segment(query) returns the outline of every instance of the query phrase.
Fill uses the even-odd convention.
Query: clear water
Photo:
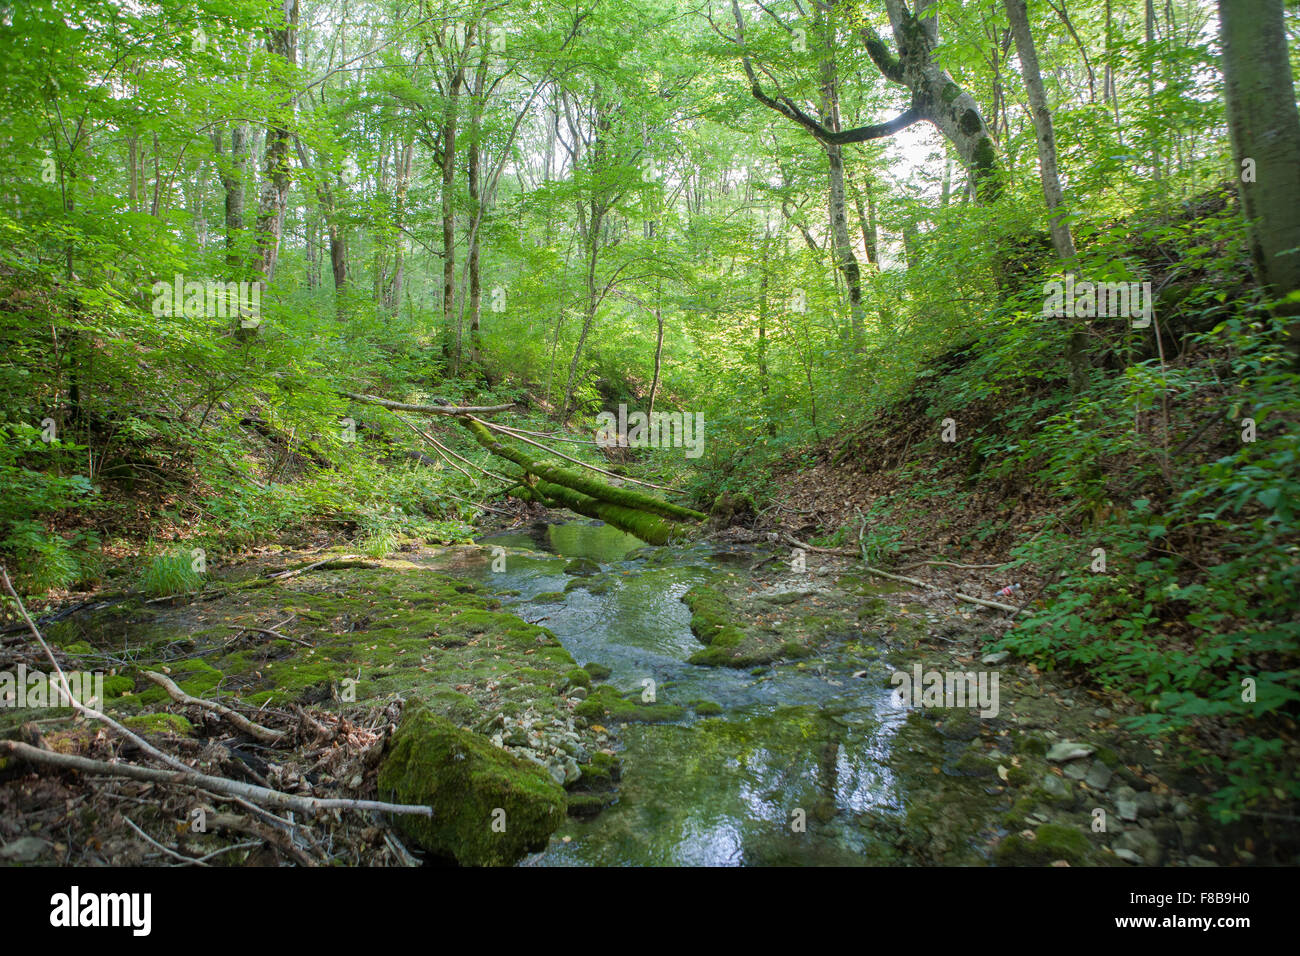
[[[531,865],[851,865],[887,861],[890,852],[865,824],[866,815],[899,813],[902,806],[884,761],[891,733],[904,714],[890,698],[881,663],[881,680],[851,678],[851,666],[828,657],[768,668],[762,673],[689,665],[685,659],[701,646],[689,629],[689,612],[680,597],[720,562],[735,569],[736,557],[697,547],[645,550],[638,539],[598,522],[578,521],[535,528],[530,534],[493,534],[480,542],[509,548],[503,572],[482,568],[480,578],[491,587],[521,592],[505,601],[516,614],[549,627],[580,663],[597,662],[611,668],[609,682],[624,691],[641,690],[652,680],[657,702],[683,705],[704,699],[721,705],[722,715],[705,719],[690,714],[677,724],[631,724],[620,727],[623,767],[619,802],[591,820],[567,820],[545,851],[525,861]],[[599,562],[602,574],[588,578],[602,593],[580,588],[568,591],[561,602],[535,600],[538,594],[562,591],[574,578],[563,571],[573,557]]]

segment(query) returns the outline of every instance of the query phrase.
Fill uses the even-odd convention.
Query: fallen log
[[[625,487],[616,487],[589,477],[580,472],[541,460],[534,459],[518,449],[512,448],[495,439],[490,431],[482,424],[471,419],[461,418],[461,422],[483,446],[493,453],[517,464],[527,472],[551,484],[563,486],[580,494],[628,509],[648,512],[678,521],[703,521],[708,517],[704,514]]]
[[[455,416],[503,411],[513,407],[513,403],[491,406],[467,406],[433,405],[402,403],[367,395],[343,391],[338,391],[339,395],[364,403],[398,411],[411,411],[432,414]]]
[[[523,484],[515,495],[554,508],[565,508],[580,514],[603,521],[618,529],[634,535],[649,544],[661,545],[686,535],[686,529],[665,517],[596,498],[559,484],[539,480]]]
[[[483,406],[420,405],[396,402],[368,395],[339,391],[342,396],[395,411],[410,411],[454,417],[489,452],[520,467],[525,474],[507,493],[552,507],[561,507],[606,522],[651,544],[662,544],[686,534],[681,524],[699,522],[708,518],[705,514],[624,486],[611,485],[580,470],[562,465],[555,459],[564,458],[586,469],[605,475],[609,473],[564,455],[529,438],[475,418],[473,413],[507,410],[511,405]],[[553,459],[538,459],[497,439],[499,433],[557,456]],[[425,438],[431,438],[408,424]]]

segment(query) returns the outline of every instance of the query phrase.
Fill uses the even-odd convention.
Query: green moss
[[[193,658],[174,663],[167,669],[171,672],[167,675],[184,691],[192,696],[201,697],[214,689],[223,679],[223,673],[201,659]],[[170,701],[169,695],[160,687],[152,684],[135,698],[141,706],[145,706]]]
[[[634,722],[661,722],[679,720],[685,715],[680,706],[657,703],[642,703],[637,699],[629,700],[621,697],[616,689],[608,685],[601,685],[593,690],[588,697],[575,708],[574,715],[595,721]]]
[[[792,641],[787,641],[781,647],[780,652],[783,657],[795,659],[811,656],[814,652],[813,648],[806,645],[802,645]]]
[[[1001,841],[995,852],[995,861],[1003,866],[1021,866],[1046,865],[1059,860],[1064,860],[1072,864],[1078,864],[1085,861],[1091,848],[1088,837],[1078,828],[1051,823],[1040,826],[1032,840],[1017,833],[1009,835]]]
[[[621,778],[621,761],[614,755],[597,751],[592,755],[588,764],[582,766],[582,776],[578,783],[581,788],[594,789],[611,786]]]
[[[576,576],[588,576],[598,574],[601,569],[599,564],[591,559],[579,557],[572,560],[566,564],[563,570],[565,574]]]
[[[384,797],[398,802],[431,806],[433,817],[399,815],[394,818],[399,829],[430,853],[455,859],[462,865],[511,865],[529,851],[541,849],[565,817],[566,795],[542,767],[501,750],[479,735],[464,731],[418,704],[407,709],[379,772],[379,788]]]
[[[193,736],[194,728],[187,718],[181,715],[162,712],[157,712],[122,718],[121,723],[127,728],[139,734],[171,733],[186,736]]]
[[[1040,736],[1029,734],[1023,734],[1015,739],[1014,745],[1016,752],[1022,754],[1042,756],[1046,754],[1048,747],[1046,739]]]
[[[596,815],[617,799],[617,793],[613,791],[600,791],[594,792],[576,791],[568,793],[567,802],[567,813],[573,817],[588,817]]]
[[[966,751],[959,756],[955,763],[955,769],[962,774],[969,776],[993,776],[996,772],[997,762],[981,754],[970,751]]]
[[[563,603],[567,594],[563,591],[551,591],[549,592],[542,592],[536,595],[532,599],[532,603]]]
[[[709,585],[696,585],[687,591],[682,598],[692,613],[690,624],[692,633],[705,645],[711,645],[719,635],[728,630],[739,633],[742,640],[744,635],[730,623],[734,619],[735,613],[730,601],[722,591]]]
[[[600,681],[608,679],[612,672],[610,668],[604,665],[594,662],[588,662],[583,666],[593,681]]]
[[[591,687],[591,678],[588,672],[580,668],[576,668],[569,671],[565,676],[569,687]]]
[[[1104,746],[1097,748],[1094,754],[1095,758],[1103,763],[1108,768],[1113,770],[1120,765],[1120,759],[1114,750]]]
[[[104,678],[104,695],[106,699],[112,699],[121,696],[134,690],[135,683],[131,678],[124,675],[112,675]]]
[[[697,715],[702,717],[715,716],[722,713],[723,709],[720,705],[713,701],[707,700],[699,700],[690,702]]]

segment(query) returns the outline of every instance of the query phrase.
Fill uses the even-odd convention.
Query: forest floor
[[[110,691],[109,712],[162,748],[210,772],[306,795],[383,799],[377,779],[404,707],[415,701],[547,771],[563,787],[570,814],[595,814],[616,798],[620,722],[692,719],[681,707],[642,705],[602,685],[600,670],[583,671],[549,631],[501,609],[502,596],[471,581],[493,554],[480,546],[443,547],[407,542],[387,559],[358,559],[344,547],[263,554],[232,571],[213,594],[148,605],[121,604],[48,627],[51,641],[80,662],[111,663],[130,678]],[[880,679],[882,665],[906,672],[996,671],[1000,677],[997,714],[979,719],[971,708],[916,707],[897,733],[886,758],[906,807],[905,815],[872,817],[867,825],[910,864],[1231,865],[1286,862],[1294,842],[1252,822],[1225,827],[1210,822],[1202,799],[1215,783],[1189,770],[1184,759],[1120,729],[1117,719],[1140,708],[1131,699],[1090,688],[1074,674],[1048,673],[985,650],[1007,627],[1006,613],[955,602],[945,593],[875,583],[852,556],[812,552],[801,571],[789,568],[789,552],[760,533],[733,527],[708,539],[717,548],[749,547],[750,566],[720,573],[686,597],[703,646],[710,622],[743,635],[735,644],[714,640],[693,663],[764,670],[783,661],[848,667],[857,680]],[[408,865],[415,861],[400,833],[361,813],[333,814],[304,827],[147,783],[42,772],[0,767],[0,850],[8,863],[173,864],[215,853],[212,863]],[[211,716],[176,703],[140,675],[147,667],[163,670],[194,697],[220,696],[266,726],[285,730],[292,743],[270,748],[248,741]],[[20,729],[47,748],[101,759],[134,756],[101,729],[57,715]],[[925,566],[921,573],[938,588],[990,594],[999,580],[983,571]],[[277,579],[270,573],[332,562]],[[672,549],[655,549],[651,561],[671,561]],[[205,813],[206,829],[191,826],[195,810]],[[961,554],[971,564],[998,554]],[[351,700],[339,692],[352,677]]]

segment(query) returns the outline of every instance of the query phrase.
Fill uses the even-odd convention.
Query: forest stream
[[[871,835],[856,822],[868,810],[896,812],[900,801],[881,756],[901,715],[883,681],[852,679],[853,665],[832,655],[816,662],[780,663],[751,672],[685,663],[700,645],[689,629],[690,613],[680,598],[711,566],[745,559],[703,546],[676,548],[672,563],[652,562],[637,539],[607,525],[579,522],[535,526],[533,535],[493,535],[481,544],[538,549],[536,556],[511,556],[505,572],[483,574],[493,585],[521,592],[507,606],[528,621],[543,620],[579,662],[597,661],[610,669],[609,682],[621,691],[646,693],[652,680],[656,700],[671,703],[712,702],[721,712],[678,723],[629,724],[622,732],[622,776],[618,801],[590,821],[572,820],[531,863],[627,865],[844,864],[878,859]],[[570,588],[559,604],[535,598],[565,587],[564,559],[587,559],[601,564],[595,587]],[[807,833],[791,829],[799,809],[807,815]]]

